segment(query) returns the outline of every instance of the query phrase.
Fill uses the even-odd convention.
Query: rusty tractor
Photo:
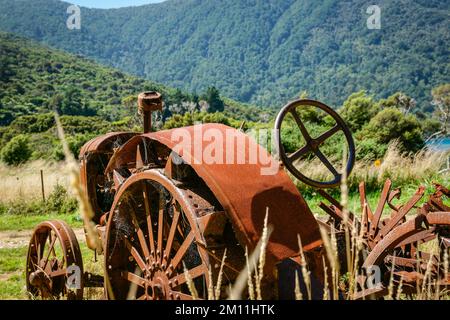
[[[361,271],[353,299],[381,298],[387,294],[390,284],[394,289],[400,286],[406,294],[415,294],[427,276],[434,286],[449,287],[448,254],[450,242],[450,208],[443,201],[450,193],[444,186],[436,185],[436,192],[418,206],[425,192],[422,186],[408,202],[399,205],[400,190],[392,188],[391,180],[386,181],[377,206],[373,209],[368,205],[364,183],[360,184],[361,214],[349,212],[324,189],[340,186],[343,177],[350,174],[355,162],[355,145],[350,131],[339,115],[325,104],[311,100],[300,100],[289,103],[280,112],[275,123],[275,149],[280,165],[273,174],[261,175],[261,164],[245,161],[223,164],[212,161],[199,161],[196,152],[204,150],[215,140],[204,136],[200,143],[194,139],[174,139],[175,129],[152,132],[152,112],[162,110],[163,100],[158,92],[146,92],[139,95],[138,106],[144,120],[144,133],[128,132],[111,133],[95,138],[84,145],[79,156],[81,181],[94,215],[93,219],[101,249],[87,242],[96,255],[103,255],[104,276],[84,272],[81,251],[75,234],[65,222],[47,221],[37,225],[31,238],[27,257],[26,276],[27,290],[32,297],[47,299],[82,299],[85,287],[99,287],[105,299],[175,300],[194,299],[187,282],[192,281],[200,299],[207,299],[211,281],[218,281],[223,254],[227,256],[223,268],[221,298],[226,298],[226,290],[246,267],[245,251],[253,252],[261,238],[266,214],[273,229],[267,244],[264,271],[261,283],[263,299],[295,299],[295,276],[301,277],[302,255],[306,260],[311,276],[310,282],[312,299],[323,299],[324,281],[331,269],[323,267],[328,261],[320,228],[334,234],[339,245],[346,230],[361,235],[363,251],[357,267],[361,269],[377,265],[382,279],[376,287],[367,288],[364,283],[367,276]],[[219,139],[217,151],[224,157],[250,159],[253,151],[273,160],[268,152],[242,131],[219,124],[205,124],[182,128],[182,135],[191,136],[213,130],[217,134],[229,135],[242,143],[239,148]],[[315,188],[327,200],[319,205],[329,216],[328,221],[317,220],[285,169],[301,181]],[[340,171],[318,148],[338,132],[343,133],[347,157],[346,165]],[[330,117],[331,128],[316,138],[312,137],[305,126],[301,110],[307,107],[319,109]],[[288,117],[294,120],[306,144],[294,153],[285,152],[280,129]],[[320,161],[332,173],[327,181],[315,181],[299,168],[298,163],[308,153]],[[434,255],[423,249],[429,241],[441,247],[441,255]],[[75,268],[79,277],[75,287],[66,285]],[[342,270],[346,267],[346,255],[339,254]],[[299,236],[304,254],[300,255]],[[405,217],[414,209],[413,217]]]

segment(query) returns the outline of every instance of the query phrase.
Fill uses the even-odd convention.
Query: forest
[[[364,0],[339,1],[293,0],[169,0],[159,4],[107,10],[81,8],[81,30],[69,30],[66,26],[68,3],[52,0],[0,0],[0,29],[34,39],[53,47],[94,59],[102,64],[112,66],[132,74],[190,92],[203,92],[213,83],[223,95],[243,102],[279,108],[280,104],[296,97],[302,90],[334,107],[339,107],[352,93],[364,90],[377,99],[386,98],[400,91],[415,99],[421,111],[433,111],[431,89],[449,81],[449,2],[440,0],[385,0],[377,1],[381,11],[381,29],[367,29],[368,15],[366,11],[370,3]]]

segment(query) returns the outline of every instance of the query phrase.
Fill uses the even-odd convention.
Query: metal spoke
[[[128,239],[125,239],[125,243],[128,249],[138,265],[141,269],[143,271],[147,270],[147,267],[144,261],[136,249],[137,248],[134,248]]]
[[[207,273],[207,269],[204,264],[202,264],[198,266],[188,271],[188,272],[192,280],[198,277]],[[178,286],[185,283],[187,281],[184,272],[179,274],[171,279],[170,280]]]
[[[126,271],[128,272],[123,272],[121,273],[122,277],[130,282],[135,284],[140,287],[144,287],[145,280],[141,277],[133,273]]]
[[[51,249],[52,252],[54,257],[57,257],[56,253],[54,249],[54,240],[52,240],[52,231],[50,231],[49,238],[49,242],[51,245],[49,250]],[[55,233],[55,239],[54,237],[55,241],[57,237]],[[53,242],[53,246],[52,244]]]
[[[297,160],[302,156],[306,154],[312,150],[310,145],[308,144],[306,145],[295,152],[288,156],[288,159],[291,163]]]
[[[314,152],[321,161],[328,169],[334,176],[336,178],[338,178],[340,175],[334,167],[330,162],[326,156],[321,152],[319,148],[317,148]]]
[[[136,231],[141,248],[143,251],[144,255],[146,258],[151,256],[151,255],[148,248],[144,234],[138,223],[136,215],[134,211],[132,210],[130,210],[130,214],[132,217],[132,219],[136,229]]]
[[[170,253],[175,235],[175,233],[180,215],[180,211],[177,207],[177,204],[175,200],[173,205],[174,211],[174,215],[172,221],[171,227],[169,233],[165,250],[165,254],[167,260],[170,256]]]
[[[57,239],[56,234],[55,237],[51,241],[50,246],[48,250],[47,256],[44,263],[43,270],[46,267],[51,253],[53,252],[53,253],[56,258],[56,254],[54,250],[54,245]],[[49,240],[51,239],[51,233],[50,231]]]
[[[35,243],[35,244],[37,252],[37,264],[39,264],[41,259],[41,245],[40,241],[38,241],[37,237],[38,237],[36,234]]]
[[[171,260],[172,270],[175,270],[178,265],[186,253],[194,238],[194,232],[191,230],[187,237],[185,239],[180,247],[177,252],[174,258]]]
[[[379,227],[379,223],[385,206],[392,183],[391,180],[387,179],[385,183],[376,209],[373,215],[373,218],[371,222],[370,236],[375,237],[377,232],[378,232]]]
[[[300,129],[303,136],[307,142],[311,141],[312,139],[302,121],[298,115],[295,109],[293,109],[290,111],[294,118],[297,124]]]
[[[163,229],[164,206],[164,197],[163,190],[161,190],[159,202],[159,210],[158,225],[157,252],[161,257],[162,255]],[[158,261],[161,258],[157,256]]]
[[[340,131],[340,129],[341,129],[339,125],[337,125],[332,128],[318,137],[319,138],[314,139],[318,145],[322,144],[324,141],[328,139],[336,133]]]
[[[63,269],[60,269],[53,271],[49,273],[48,274],[49,277],[52,278],[61,276],[65,276],[67,273],[67,269],[65,268],[61,268]]]
[[[154,239],[152,225],[151,213],[150,209],[148,193],[147,185],[144,183],[143,191],[144,205],[146,213],[147,219],[147,225],[149,237],[150,247],[151,252],[153,253],[155,252]]]

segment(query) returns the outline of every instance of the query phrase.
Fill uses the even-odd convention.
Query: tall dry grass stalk
[[[298,300],[303,300],[303,296],[300,287],[299,280],[299,276],[297,270],[295,273],[295,299]]]
[[[325,257],[322,256],[322,264],[324,272],[324,285],[323,296],[323,300],[329,300],[330,298],[329,294],[330,292],[329,288],[328,275],[328,269],[327,265],[325,261]]]
[[[262,295],[261,286],[262,280],[264,273],[264,268],[266,257],[266,250],[269,238],[268,233],[269,229],[268,228],[268,218],[269,210],[270,209],[266,208],[266,215],[264,220],[264,224],[263,231],[261,238],[261,248],[258,263],[258,269],[255,269],[255,286],[257,298],[258,300],[262,300]]]
[[[343,217],[343,221],[345,237],[346,251],[347,269],[350,274],[352,274],[352,263],[351,244],[349,224],[349,216],[348,201],[349,197],[348,193],[347,176],[347,169],[346,171],[347,163],[347,149],[345,146],[343,149],[342,166],[341,173],[342,171],[341,186],[340,184],[341,194],[341,201]]]
[[[252,269],[250,268],[248,252],[248,248],[246,246],[245,253],[246,260],[247,274],[247,281],[249,297],[250,300],[255,300],[255,290],[253,285],[252,274]]]
[[[301,270],[303,279],[306,287],[308,297],[308,301],[312,299],[311,290],[311,276],[310,271],[308,271],[306,258],[304,254],[303,248],[300,235],[298,235],[298,240],[300,253],[301,263]],[[298,281],[298,280],[296,277],[296,281]],[[297,273],[296,276],[297,277]]]
[[[335,300],[339,300],[339,287],[340,269],[338,257],[338,247],[337,249],[335,230],[336,229],[332,228],[331,235],[329,235],[327,230],[320,226],[320,231],[326,253],[327,258],[328,262],[331,267],[331,277],[332,275],[331,284],[331,288],[328,289],[332,292],[330,299]]]
[[[271,234],[273,230],[272,226],[268,225],[268,208],[267,208],[262,235],[253,252],[248,257],[248,251],[246,247],[246,266],[239,274],[234,284],[230,289],[228,295],[228,300],[240,300],[247,285],[249,292],[250,299],[254,298],[258,299],[262,299],[261,284],[265,262],[266,253],[261,251],[265,251]],[[255,273],[255,283],[253,283],[253,273]],[[253,291],[253,294],[250,292]]]
[[[218,299],[220,298],[220,294],[222,283],[223,275],[223,271],[225,264],[227,250],[225,248],[224,254],[222,259],[218,277],[215,289],[215,295],[216,299]]]
[[[211,300],[218,300],[220,299],[221,291],[223,276],[223,271],[225,264],[227,249],[225,249],[221,263],[218,276],[217,282],[215,286],[214,285],[214,280],[213,280],[211,267],[208,268],[208,277],[209,281],[208,290],[208,299]]]
[[[55,111],[55,120],[58,132],[58,136],[61,141],[63,147],[63,151],[65,156],[66,168],[69,174],[71,183],[69,188],[76,197],[78,201],[80,214],[83,221],[86,234],[86,240],[88,247],[93,248],[98,252],[103,252],[103,247],[96,230],[96,226],[93,221],[94,213],[88,198],[86,196],[80,177],[79,166],[72,154],[69,148],[62,125],[59,118],[59,116]],[[114,299],[114,295],[111,289],[111,286],[109,282],[108,269],[105,263],[104,265],[104,277],[108,291],[108,296],[110,299]]]
[[[190,292],[192,296],[193,300],[198,300],[198,293],[194,283],[190,275],[188,270],[183,261],[184,275],[186,279],[186,283]]]
[[[80,214],[82,218],[87,236],[87,242],[89,247],[95,248],[100,252],[102,252],[102,244],[99,238],[96,230],[96,226],[92,219],[94,218],[94,213],[88,198],[85,195],[84,187],[81,182],[79,170],[79,166],[72,154],[67,143],[62,125],[61,124],[58,114],[55,113],[55,119],[57,127],[59,139],[61,140],[65,157],[66,164],[66,168],[69,173],[71,182],[70,186],[71,190],[78,200],[80,209]]]

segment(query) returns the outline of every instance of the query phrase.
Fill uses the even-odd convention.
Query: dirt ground
[[[32,230],[23,230],[19,231],[0,231],[0,249],[10,249],[23,247],[28,245],[32,234]],[[78,241],[85,242],[85,237],[83,228],[79,228],[74,230],[77,237]]]

